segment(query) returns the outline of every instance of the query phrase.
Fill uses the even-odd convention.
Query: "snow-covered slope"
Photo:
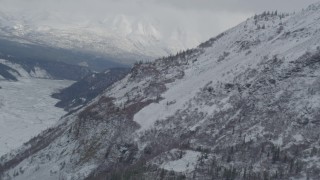
[[[91,70],[87,67],[69,64],[62,62],[58,62],[47,60],[42,60],[17,57],[8,57],[0,55],[0,79],[3,79],[12,81],[16,81],[20,78],[31,78],[52,79],[56,79],[79,80],[91,73]],[[6,59],[1,59],[4,57]]]
[[[161,28],[157,27],[155,21],[149,18],[134,19],[124,15],[119,15],[96,22],[89,21],[83,22],[83,19],[77,20],[65,20],[58,14],[49,14],[27,15],[4,13],[0,13],[0,37],[21,42],[34,44],[47,45],[55,47],[80,51],[97,54],[97,56],[105,56],[126,64],[131,64],[136,61],[145,60],[150,60],[183,50],[197,45],[199,41],[196,36],[188,37],[185,32],[178,28],[172,32],[169,33],[161,31]]]
[[[44,132],[19,149],[1,158],[0,171],[5,179],[94,179],[192,179],[319,179],[320,163],[319,131],[320,47],[320,2],[301,12],[289,15],[265,13],[254,17],[191,50],[148,63],[137,63],[126,77],[109,88],[86,107],[66,117],[58,124]]]
[[[34,67],[28,72],[21,64],[15,63],[14,62],[2,59],[0,59],[0,65],[3,67],[8,67],[5,69],[6,68],[1,69],[0,74],[3,77],[0,79],[7,80],[17,80],[20,78],[37,78],[48,79],[52,78],[50,74],[43,69],[37,66]],[[5,77],[3,76],[8,75]]]

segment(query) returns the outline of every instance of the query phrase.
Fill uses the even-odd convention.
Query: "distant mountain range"
[[[127,76],[114,83],[80,109],[64,117],[54,126],[41,133],[18,149],[0,158],[0,178],[5,180],[40,179],[114,180],[121,179],[149,179],[164,180],[177,179],[200,180],[224,179],[229,180],[259,180],[320,179],[320,130],[320,17],[320,3],[316,3],[298,13],[284,14],[277,12],[265,12],[251,18],[190,50],[149,62],[135,64]]]
[[[119,15],[103,19],[99,21],[86,21],[82,19],[73,20],[71,19],[67,20],[58,14],[52,14],[46,13],[31,15],[8,13],[0,12],[0,38],[8,40],[36,46],[47,46],[55,48],[60,48],[93,55],[98,58],[111,60],[111,61],[124,64],[132,64],[137,61],[144,60],[146,61],[171,54],[197,45],[200,41],[194,36],[189,36],[181,27],[171,32],[165,32],[157,27],[157,22],[151,18],[133,19],[124,15]]]

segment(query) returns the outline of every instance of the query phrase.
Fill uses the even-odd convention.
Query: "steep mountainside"
[[[113,68],[100,73],[93,73],[88,75],[82,79],[68,87],[52,95],[52,97],[62,100],[55,105],[58,107],[63,108],[68,111],[81,108],[93,99],[99,95],[107,88],[117,81],[123,78],[128,74],[130,69],[126,68]]]
[[[136,64],[127,76],[107,89],[87,106],[64,118],[57,124],[31,140],[19,149],[1,158],[0,169],[3,179],[120,179],[305,179],[319,179],[320,165],[319,127],[320,93],[320,2],[297,14],[287,15],[272,13],[264,13],[254,17],[191,50],[152,62]]]
[[[79,80],[92,72],[89,68],[76,65],[67,64],[62,62],[58,62],[39,60],[33,60],[21,58],[16,58],[4,56],[0,56],[0,80],[4,80],[17,81],[21,77],[26,78],[34,78],[57,79]]]
[[[125,67],[125,65],[115,61],[117,60],[106,56],[102,56],[86,52],[80,52],[76,50],[73,50],[49,46],[45,44],[33,43],[24,40],[20,38],[9,37],[8,36],[9,40],[2,37],[0,32],[0,56],[5,59],[11,60],[12,59],[19,60],[24,62],[33,63],[51,63],[54,68],[58,64],[62,64],[85,67],[97,71],[102,71],[109,68],[120,67]]]
[[[42,131],[55,124],[62,116],[68,113],[61,108],[65,107],[66,111],[76,106],[80,107],[85,105],[89,101],[98,95],[107,87],[117,80],[125,76],[129,70],[120,68],[107,71],[100,73],[92,73],[88,68],[56,62],[22,60],[9,57],[10,60],[0,59],[0,150],[0,156],[1,156],[20,146]],[[60,96],[62,100],[60,103],[57,99],[52,98],[53,93]],[[56,103],[64,106],[59,108],[59,106],[54,107]],[[81,79],[78,83],[70,80],[76,80]],[[81,101],[85,96],[86,100]]]

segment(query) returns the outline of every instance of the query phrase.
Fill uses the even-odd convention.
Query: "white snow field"
[[[201,155],[201,153],[189,150],[185,152],[186,154],[180,159],[163,163],[160,167],[167,170],[172,170],[176,172],[186,172],[186,171],[190,172],[194,170],[196,165],[197,161]]]
[[[54,99],[50,96],[54,91],[71,85],[74,81],[62,80],[39,79],[27,78],[21,78],[18,82],[0,81],[0,104],[0,156],[1,156],[20,146],[27,141],[55,123],[66,113],[63,109],[58,108],[54,106],[58,100]]]

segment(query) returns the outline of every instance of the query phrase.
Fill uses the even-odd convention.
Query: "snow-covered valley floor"
[[[17,82],[0,81],[0,156],[1,156],[20,146],[27,141],[55,123],[66,113],[63,109],[57,108],[54,106],[58,100],[51,98],[51,94],[59,89],[72,85],[73,81],[61,80],[35,79],[25,79],[21,79]]]

